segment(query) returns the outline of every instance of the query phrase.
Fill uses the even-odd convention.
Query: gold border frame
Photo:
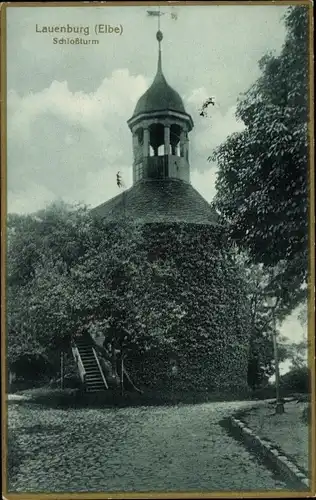
[[[39,493],[21,494],[14,493],[10,494],[6,493],[7,479],[6,461],[7,455],[6,447],[7,427],[6,389],[7,385],[6,356],[2,356],[6,351],[5,331],[6,321],[5,280],[5,273],[1,271],[1,347],[2,353],[1,378],[1,386],[2,428],[2,456],[3,460],[2,475],[2,498],[10,500],[31,500],[35,499],[52,500],[64,499],[95,500],[107,498],[118,499],[173,498],[171,499],[192,498],[254,498],[303,498],[316,496],[316,388],[315,365],[315,331],[314,316],[315,290],[315,262],[313,258],[313,251],[315,244],[315,201],[314,142],[314,116],[312,111],[314,100],[313,41],[314,37],[313,28],[313,5],[311,0],[274,0],[258,1],[254,0],[244,1],[207,1],[149,1],[145,3],[141,1],[83,2],[8,2],[0,4],[1,12],[1,29],[0,33],[1,45],[1,210],[1,269],[5,270],[6,256],[6,230],[5,226],[7,193],[6,176],[6,161],[7,157],[6,142],[6,99],[7,95],[6,80],[6,7],[14,8],[25,7],[83,7],[140,6],[175,6],[184,5],[188,6],[205,5],[270,5],[277,6],[304,5],[309,8],[309,108],[310,112],[308,129],[309,135],[309,238],[309,270],[308,331],[309,349],[308,358],[311,375],[311,394],[312,398],[311,411],[311,424],[309,429],[310,443],[310,461],[311,483],[310,491],[305,492],[285,491],[262,491],[256,492],[226,491],[198,493],[192,492],[174,493],[152,492],[136,493],[110,492],[87,494],[89,493],[61,493],[43,494]]]

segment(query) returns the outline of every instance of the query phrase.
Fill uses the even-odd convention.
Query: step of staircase
[[[86,341],[77,341],[75,342],[77,346],[84,347],[92,347],[92,343],[90,343]]]
[[[96,372],[86,372],[87,379],[88,378],[90,379],[88,380],[97,379],[102,380],[102,375],[98,372],[94,371]]]
[[[94,363],[92,364],[96,364],[96,360],[94,356],[92,357],[94,358],[90,357],[85,357],[81,356],[82,361],[88,364],[88,365]]]
[[[86,376],[86,382],[93,383],[99,382],[104,384],[102,378],[96,374],[93,376]]]
[[[101,374],[99,369],[97,366],[92,368],[93,367],[87,368],[85,367],[86,374],[91,375],[96,375],[96,374],[100,376],[101,376]]]
[[[101,393],[106,391],[106,388],[102,389],[89,389],[87,388],[86,392],[89,393]]]
[[[99,385],[93,385],[89,386],[86,386],[86,391],[88,392],[100,390],[105,390],[103,391],[107,390],[105,386]]]
[[[107,390],[107,388],[104,383],[95,355],[93,351],[92,345],[86,338],[80,337],[76,337],[75,344],[79,352],[81,359],[83,365],[86,373],[86,392],[92,393],[95,392],[103,392]]]

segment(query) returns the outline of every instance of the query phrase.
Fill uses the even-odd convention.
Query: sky
[[[132,184],[132,137],[126,122],[131,117],[137,101],[151,83],[155,75],[157,64],[157,18],[146,14],[157,7],[135,6],[104,6],[78,7],[7,7],[7,160],[8,212],[27,213],[35,211],[57,199],[72,203],[81,202],[93,207],[117,195],[116,174],[119,170],[127,187]],[[162,7],[161,28],[163,32],[162,51],[163,70],[168,83],[180,93],[187,111],[192,115],[195,125],[190,137],[191,184],[210,202],[215,195],[216,166],[206,161],[211,152],[232,133],[243,129],[243,124],[236,120],[235,111],[238,98],[259,76],[258,60],[268,52],[280,53],[285,34],[282,18],[287,6],[272,4],[267,6],[255,5],[218,6],[213,4],[169,7]],[[45,27],[68,26],[89,28],[89,35],[75,35],[86,40],[98,40],[99,44],[79,45],[53,43],[53,39],[74,36],[60,33],[45,33]],[[304,333],[295,312],[282,324],[281,333],[294,341],[299,341]],[[122,27],[122,33],[94,34],[95,26],[99,24]],[[213,95],[216,104],[207,117],[200,117],[199,110],[204,101]]]

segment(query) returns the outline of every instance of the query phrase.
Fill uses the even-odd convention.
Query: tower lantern
[[[133,137],[133,184],[148,180],[177,179],[189,183],[190,179],[189,150],[188,134],[194,126],[192,118],[185,110],[181,97],[167,82],[162,70],[161,44],[163,37],[162,31],[158,30],[156,36],[158,43],[158,61],[156,75],[152,84],[146,92],[139,98],[132,117],[127,121]]]

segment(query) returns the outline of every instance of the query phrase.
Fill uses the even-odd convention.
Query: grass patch
[[[276,414],[273,403],[265,403],[259,406],[242,410],[235,413],[234,416],[253,430],[258,436],[271,442],[276,449],[290,458],[297,466],[301,471],[307,475],[310,469],[309,460],[309,449],[308,445],[309,441],[308,431],[309,405],[307,402],[297,402],[296,400],[285,402],[285,413],[280,415]]]
[[[264,449],[260,449],[253,438],[251,444],[248,443],[246,444],[240,427],[236,427],[232,425],[231,417],[226,418],[222,419],[219,423],[226,431],[230,436],[247,448],[259,463],[261,463],[268,469],[272,472],[276,480],[284,480],[283,474],[279,471],[275,463],[273,463],[269,457]],[[301,491],[305,491],[305,489],[299,481],[294,481],[289,478],[285,478],[288,484],[290,489]],[[242,410],[244,411],[237,412],[233,415],[239,419],[236,414],[243,414],[243,415],[252,410]],[[284,451],[278,446],[273,443],[274,448],[279,451],[280,454],[284,454]],[[304,470],[296,464],[301,471],[305,474]],[[270,440],[266,437],[267,441]],[[264,436],[259,436],[262,438]]]

